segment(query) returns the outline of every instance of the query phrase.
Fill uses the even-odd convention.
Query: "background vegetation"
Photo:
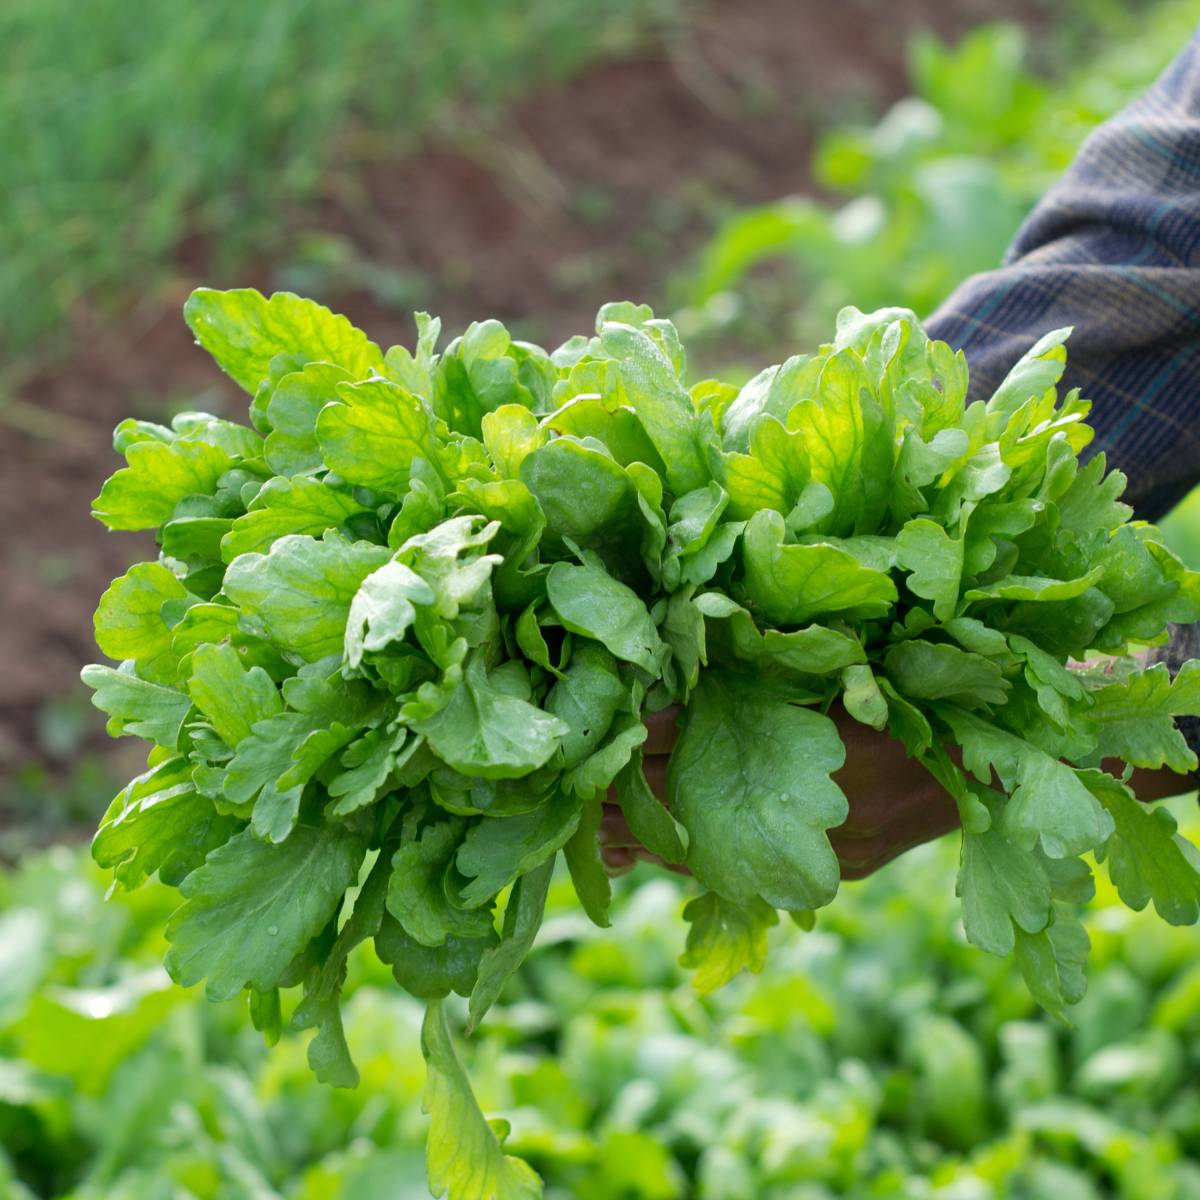
[[[602,935],[562,912],[548,923],[532,963],[469,1051],[484,1106],[514,1121],[514,1147],[533,1161],[562,1200],[824,1200],[828,1197],[964,1200],[1189,1200],[1200,1195],[1200,979],[1195,933],[1111,906],[1093,916],[1094,982],[1069,1031],[1036,1012],[1010,968],[967,947],[953,919],[953,846],[923,849],[844,895],[811,934],[780,926],[765,973],[701,998],[677,965],[686,886],[644,868],[623,883],[616,928]],[[504,109],[532,87],[577,76],[591,61],[653,53],[697,11],[682,0],[534,0],[520,7],[456,0],[431,7],[366,0],[352,8],[310,0],[148,6],[12,0],[0,12],[6,67],[0,86],[1,370],[16,378],[53,349],[78,373],[79,328],[94,338],[163,296],[191,261],[238,272],[285,260],[291,281],[332,301],[347,286],[387,313],[413,297],[409,265],[358,254],[336,229],[297,252],[296,229],[320,228],[323,209],[360,194],[370,167],[441,139],[490,162]],[[167,892],[151,889],[107,905],[78,837],[107,801],[108,770],[89,749],[90,714],[69,697],[40,709],[34,732],[57,767],[27,762],[4,789],[0,839],[11,865],[0,878],[0,1196],[96,1200],[402,1200],[424,1196],[417,1014],[368,955],[352,961],[350,1038],[365,1079],[358,1092],[332,1092],[311,1080],[301,1037],[263,1048],[238,1005],[214,1006],[170,986],[159,965]],[[885,111],[819,109],[810,195],[752,203],[711,181],[648,215],[652,303],[675,310],[714,364],[774,357],[823,334],[841,303],[934,305],[962,275],[995,263],[1021,217],[1093,126],[1149,82],[1200,19],[1194,0],[1138,7],[1084,0],[1055,10],[1011,6],[1026,24],[982,27],[951,49],[913,25],[907,98]],[[1175,546],[1200,565],[1200,500],[1192,498],[1165,524]],[[572,197],[601,239],[614,237],[611,194],[595,189]],[[538,192],[545,164],[519,139],[499,143]],[[0,409],[23,432],[40,414],[37,386]],[[565,282],[609,280],[574,260]],[[711,231],[714,239],[694,253],[663,250]],[[1173,806],[1195,835],[1195,798]],[[416,290],[435,299],[444,279],[424,279]]]
[[[683,887],[660,875],[625,880],[611,931],[597,931],[579,913],[566,877],[555,887],[539,948],[469,1050],[471,1076],[485,1109],[513,1121],[512,1146],[547,1178],[551,1200],[830,1200],[986,1200],[1189,1200],[1200,1193],[1200,978],[1194,933],[1112,904],[1094,912],[1092,986],[1069,1031],[1035,1010],[1015,970],[966,946],[955,916],[953,846],[923,848],[865,884],[850,885],[809,934],[786,924],[774,930],[766,970],[702,998],[677,964]],[[106,905],[103,881],[79,853],[62,848],[33,858],[4,880],[0,929],[0,1043],[12,1057],[0,1068],[0,1134],[13,1200],[70,1194],[75,1200],[268,1200],[417,1200],[425,1196],[418,1005],[400,995],[373,954],[351,960],[347,1033],[364,1082],[352,1093],[314,1084],[298,1037],[267,1050],[249,1027],[241,1002],[216,1006],[172,986],[158,964],[169,893],[153,888]],[[1195,835],[1194,800],[1173,806]]]
[[[1200,10],[1192,0],[1170,0],[1144,10],[1113,10],[1102,17],[1106,31],[1082,65],[1052,77],[1032,69],[1030,41],[1022,27],[1004,23],[979,26],[951,47],[929,32],[917,32],[908,45],[910,92],[871,124],[837,124],[822,133],[813,156],[813,178],[828,198],[792,197],[729,212],[690,273],[674,280],[687,332],[714,340],[713,356],[823,341],[839,309],[850,302],[865,310],[896,304],[929,314],[964,277],[997,265],[1024,215],[1065,169],[1089,131],[1143,91],[1192,33]]]
[[[355,171],[369,160],[402,154],[433,131],[481,117],[531,87],[567,77],[593,59],[625,53],[668,24],[678,12],[678,0],[619,0],[599,6],[580,0],[532,0],[519,6],[464,0],[428,5],[365,0],[347,7],[327,0],[211,0],[202,4],[161,3],[135,7],[117,0],[81,5],[65,0],[14,0],[0,9],[0,40],[7,58],[0,93],[0,156],[6,178],[0,186],[0,226],[5,230],[5,270],[0,276],[0,344],[8,355],[62,332],[73,307],[88,298],[115,304],[154,289],[186,242],[205,241],[225,264],[280,253],[287,218],[323,195],[354,186]]]

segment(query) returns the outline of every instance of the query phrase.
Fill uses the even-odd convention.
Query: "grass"
[[[11,360],[53,343],[76,304],[120,302],[152,289],[169,268],[185,237],[211,244],[221,267],[278,249],[290,215],[313,198],[329,173],[347,170],[366,155],[395,154],[466,107],[494,108],[536,83],[567,76],[593,58],[622,52],[673,19],[681,0],[528,0],[520,5],[492,0],[360,0],[351,6],[334,0],[205,0],[163,0],[146,6],[129,0],[7,0],[0,8],[0,44],[6,49],[0,83],[0,226],[6,233],[0,279],[0,355]]]

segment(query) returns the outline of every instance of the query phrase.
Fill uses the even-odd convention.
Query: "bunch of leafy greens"
[[[128,889],[156,874],[185,897],[167,925],[171,976],[220,1000],[246,990],[254,1023],[273,1039],[282,1027],[281,988],[303,989],[290,1023],[315,1030],[308,1058],[322,1080],[355,1083],[338,998],[350,950],[369,939],[405,990],[424,1000],[430,1187],[453,1197],[533,1197],[541,1184],[479,1112],[454,1051],[442,1002],[452,991],[468,997],[469,1028],[479,1023],[534,941],[560,850],[585,912],[604,925],[610,896],[595,842],[602,798],[613,788],[634,833],[668,862],[685,862],[705,891],[689,904],[686,959],[706,989],[760,963],[780,908],[802,923],[835,896],[839,869],[825,832],[845,820],[848,802],[832,778],[846,752],[827,708],[839,700],[855,719],[894,735],[956,798],[964,829],[959,886],[967,938],[989,952],[1014,955],[1036,999],[1057,1015],[1083,994],[1088,938],[1075,913],[1093,891],[1087,853],[1104,860],[1123,901],[1183,924],[1200,916],[1200,858],[1164,810],[1145,808],[1101,762],[1186,770],[1197,765],[1173,718],[1200,712],[1200,667],[1142,669],[1128,649],[1164,638],[1168,622],[1200,619],[1200,583],[1119,500],[1124,480],[1098,456],[1080,467],[1087,403],[1058,393],[1066,330],[1050,334],[1024,355],[988,402],[967,403],[967,364],[904,310],[843,311],[834,343],[764,371],[740,390],[711,380],[686,387],[684,351],[671,324],[630,303],[601,308],[595,337],[575,337],[550,355],[483,321],[436,354],[439,323],[419,315],[417,348],[382,351],[343,318],[297,296],[199,290],[184,310],[198,341],[251,396],[251,427],[189,412],[168,427],[126,420],[114,438],[129,463],[103,486],[94,512],[110,529],[158,529],[160,560],[134,566],[100,599],[96,641],[121,666],[84,669],[111,731],[153,741],[147,768],[116,797],[95,839],[94,856]],[[686,706],[671,769],[669,816],[642,776],[643,715],[676,701]]]

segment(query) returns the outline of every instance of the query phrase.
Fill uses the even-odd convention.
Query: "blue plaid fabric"
[[[1024,223],[999,269],[967,279],[927,322],[932,335],[964,350],[971,369],[972,397],[987,398],[1014,360],[1048,329],[1072,325],[1065,382],[1093,401],[1091,422],[1098,432],[1089,452],[1101,451],[1130,478],[1127,497],[1142,518],[1156,520],[1200,481],[1200,30],[1149,92],[1091,134],[1064,178],[1044,197]]]
[[[970,366],[972,397],[987,399],[1009,366],[1046,330],[1073,325],[1064,380],[1094,402],[1090,421],[1098,433],[1087,453],[1105,451],[1109,465],[1129,475],[1128,499],[1142,519],[1157,519],[1200,482],[1200,30],[1148,93],[1090,135],[1065,177],[1046,195],[1022,225],[1000,269],[967,279],[927,322],[930,334],[964,350]],[[1175,670],[1186,659],[1200,656],[1200,626],[1175,627],[1169,645],[1158,648],[1153,656]],[[1200,718],[1184,718],[1178,723],[1191,748],[1200,756]]]

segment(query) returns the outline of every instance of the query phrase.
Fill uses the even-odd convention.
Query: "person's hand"
[[[839,704],[829,711],[847,748],[846,763],[833,777],[849,800],[849,815],[844,825],[829,831],[830,841],[838,857],[844,879],[857,879],[867,876],[908,849],[946,833],[960,826],[956,803],[921,765],[908,757],[900,741],[857,722]],[[631,833],[617,804],[606,802],[600,828],[601,854],[608,869],[615,873],[631,869],[637,860],[666,864],[640,846]],[[644,772],[651,790],[666,804],[667,763],[676,739],[677,707],[671,707],[647,718],[648,737],[644,747]]]
[[[615,787],[610,792],[610,800],[604,803],[598,836],[604,865],[611,874],[621,874],[633,869],[638,861],[652,862],[680,874],[691,874],[685,866],[668,864],[644,848],[631,832],[620,807],[615,801]],[[646,717],[648,736],[642,747],[644,775],[652,792],[665,806],[667,802],[667,769],[670,755],[677,739],[677,724],[680,708],[674,705]]]
[[[909,757],[900,741],[853,720],[839,703],[829,711],[846,746],[846,764],[832,776],[849,800],[849,814],[844,824],[828,832],[830,842],[839,860],[843,879],[862,879],[906,851],[960,827],[957,804],[924,767]],[[605,802],[599,834],[602,858],[608,870],[615,874],[631,870],[637,861],[649,861],[687,875],[687,867],[668,865],[640,845],[630,831],[618,804]],[[652,791],[665,805],[667,798],[667,764],[677,736],[678,706],[672,706],[647,718],[648,736],[643,748],[645,777]],[[1185,778],[1164,769],[1134,771],[1130,784],[1144,803],[1180,794],[1193,785]],[[1120,776],[1123,764],[1108,761],[1102,765]]]

